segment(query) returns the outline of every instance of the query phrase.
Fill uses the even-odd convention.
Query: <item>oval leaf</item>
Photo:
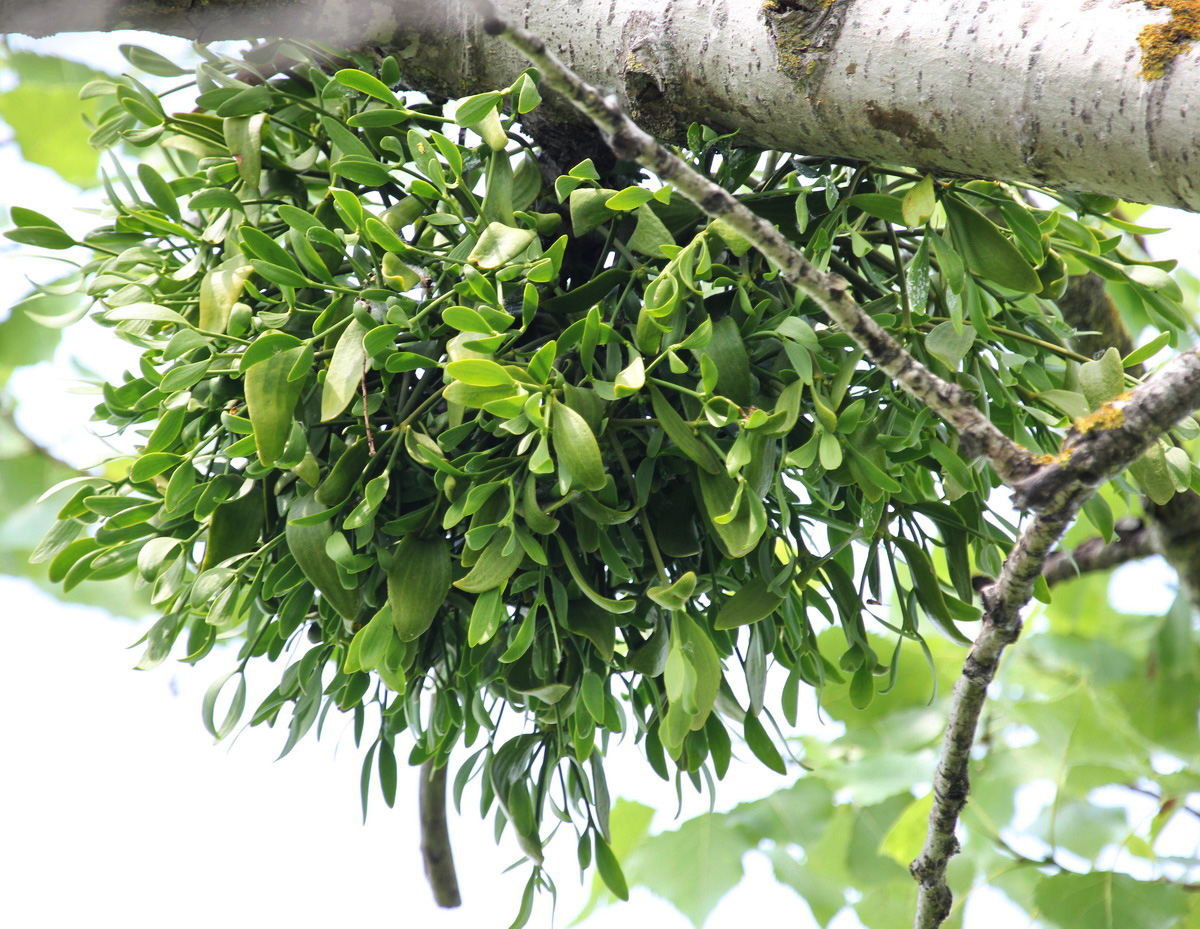
[[[415,639],[429,628],[445,600],[451,585],[451,562],[448,544],[443,536],[425,540],[409,534],[398,544],[393,554],[393,562],[387,578],[388,601],[391,606],[392,622],[401,640],[406,642]]]

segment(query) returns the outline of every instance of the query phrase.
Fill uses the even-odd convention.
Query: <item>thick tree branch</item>
[[[1099,537],[1088,540],[1071,551],[1056,550],[1047,557],[1041,574],[1049,585],[1065,582],[1087,573],[1110,570],[1123,564],[1148,557],[1156,553],[1151,527],[1139,519],[1127,519],[1118,523],[1115,528],[1115,539],[1110,543]]]
[[[1081,354],[1095,359],[1110,347],[1115,347],[1122,356],[1128,355],[1134,348],[1133,341],[1108,293],[1104,279],[1094,273],[1070,277],[1065,294],[1056,302],[1065,321],[1078,332],[1071,340],[1072,347]],[[1126,370],[1128,374],[1138,378],[1143,371],[1140,365]]]
[[[447,825],[446,806],[447,769],[445,765],[437,766],[433,759],[422,764],[420,772],[419,799],[419,814],[422,854],[425,873],[437,905],[444,908],[453,908],[462,905]]]
[[[1200,122],[1191,116],[1200,108],[1200,56],[1193,51],[1173,59],[1160,80],[1142,77],[1138,36],[1146,26],[1167,20],[1170,12],[1127,0],[1034,0],[990,4],[972,0],[861,0],[715,3],[711,0],[546,0],[499,0],[506,17],[536,33],[591,84],[612,89],[625,110],[658,138],[681,138],[691,121],[738,132],[741,144],[802,153],[910,165],[944,175],[983,176],[1200,210]],[[523,66],[519,55],[482,37],[458,3],[410,0],[0,0],[0,30],[36,34],[127,26],[203,39],[274,35],[396,51],[406,80],[414,87],[455,96],[507,86]]]

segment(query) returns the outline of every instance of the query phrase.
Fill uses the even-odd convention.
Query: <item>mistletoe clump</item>
[[[216,681],[204,703],[205,725],[224,738],[245,715],[246,671],[258,657],[286,665],[277,688],[248,717],[252,725],[288,719],[287,751],[333,708],[354,713],[356,741],[373,724],[363,786],[376,764],[388,803],[394,802],[397,745],[414,764],[446,765],[455,746],[482,744],[458,772],[456,797],[474,774],[535,863],[540,861],[547,808],[578,828],[582,853],[618,891],[624,884],[606,840],[608,796],[600,755],[612,734],[638,741],[659,776],[723,777],[736,734],[768,768],[785,770],[764,698],[767,668],[786,669],[780,713],[794,723],[801,689],[843,683],[860,708],[894,684],[902,646],[923,648],[927,624],[964,643],[958,624],[978,619],[972,575],[995,575],[1013,540],[1013,527],[986,510],[997,477],[922,406],[899,391],[739,236],[631,165],[586,158],[552,179],[522,121],[540,103],[537,72],[447,108],[397,91],[396,61],[343,60],[291,43],[270,43],[238,62],[205,50],[195,111],[174,114],[132,77],[90,85],[85,94],[113,97],[93,141],[146,149],[134,182],[116,161],[107,183],[111,220],[83,240],[94,256],[82,274],[99,322],[144,350],[139,371],[105,387],[96,419],[138,440],[137,456],[78,482],[37,556],[65,586],[135,572],[162,616],[146,635],[145,668],[175,652],[196,663],[224,642],[238,648],[238,668]],[[1125,236],[1146,231],[1109,214],[1115,203],[1066,196],[1044,209],[1005,184],[940,182],[902,168],[839,163],[735,148],[735,139],[693,126],[685,153],[694,165],[851,283],[856,299],[928,367],[972,391],[1004,432],[1039,454],[1053,455],[1065,428],[1122,391],[1144,353],[1079,356],[1057,303],[1074,275],[1100,273],[1127,313],[1174,333],[1187,324],[1163,265],[1124,255]],[[1187,486],[1195,474],[1164,441],[1139,462],[1138,483],[1157,501]],[[15,239],[56,248],[76,244],[51,218],[14,209]],[[1108,535],[1126,482],[1085,512]],[[177,74],[172,64],[135,49],[141,68]],[[497,735],[505,707],[524,716],[523,729]],[[868,623],[895,643],[882,656]],[[869,609],[888,598],[892,612],[874,618]],[[840,627],[839,646],[818,631]]]

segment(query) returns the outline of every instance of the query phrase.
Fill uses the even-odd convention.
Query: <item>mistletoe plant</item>
[[[355,741],[366,739],[363,802],[374,769],[392,804],[398,749],[413,763],[445,767],[458,746],[475,749],[456,771],[455,801],[473,775],[536,868],[553,818],[574,826],[581,854],[620,896],[625,884],[608,844],[603,750],[614,735],[638,742],[657,775],[709,786],[727,772],[735,735],[767,767],[784,772],[778,721],[795,722],[801,690],[846,679],[860,708],[895,684],[901,649],[924,649],[929,630],[967,644],[959,625],[979,619],[972,579],[998,573],[1016,529],[987,508],[999,478],[922,405],[900,391],[740,236],[631,164],[584,157],[556,178],[527,125],[540,100],[537,73],[447,106],[397,90],[397,62],[270,42],[238,62],[201,48],[196,110],[174,114],[131,76],[90,84],[85,95],[113,98],[92,136],[96,146],[142,150],[134,180],[113,160],[106,224],[77,243],[49,217],[16,208],[10,239],[92,252],[81,274],[98,322],[143,350],[139,370],[104,388],[96,420],[136,441],[137,454],[79,479],[36,557],[64,587],[134,572],[162,616],[145,635],[144,669],[175,653],[191,664],[236,647],[238,667],[212,685],[202,715],[217,739],[229,735],[246,714],[246,675],[257,658],[283,665],[278,685],[248,717],[251,725],[287,720],[286,753],[333,709],[353,713]],[[1096,427],[1143,360],[1188,327],[1168,262],[1140,261],[1135,237],[1146,233],[1105,198],[1048,194],[994,182],[940,180],[904,169],[740,149],[736,139],[693,125],[681,154],[850,285],[857,301],[931,370],[971,391],[992,422],[1031,451],[1052,456],[1067,426]],[[1074,275],[1100,274],[1126,318],[1163,334],[1133,354],[1079,355],[1058,303]],[[1131,470],[1140,491],[1161,503],[1200,477],[1176,442],[1160,441]],[[1119,477],[1085,514],[1106,538],[1136,490]],[[128,49],[131,61],[156,74],[182,73],[147,50]],[[786,675],[779,706],[765,706],[766,673],[777,664]],[[836,654],[818,648],[818,631],[832,624],[845,634]],[[892,636],[891,654],[877,654],[867,630]]]

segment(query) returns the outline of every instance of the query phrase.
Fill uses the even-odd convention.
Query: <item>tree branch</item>
[[[910,869],[920,886],[915,929],[936,929],[949,915],[953,898],[945,879],[948,861],[959,849],[955,828],[969,793],[969,759],[983,702],[1005,648],[1020,636],[1022,610],[1032,596],[1033,584],[1046,567],[1051,549],[1095,488],[1135,460],[1156,437],[1200,405],[1200,355],[1194,350],[1181,354],[1141,387],[1102,407],[1092,428],[1081,422],[1068,436],[1058,463],[1047,465],[1014,487],[1014,498],[1037,511],[1008,557],[996,582],[981,592],[985,608],[983,626],[965,662],[963,672],[955,686],[941,754],[933,782],[934,798],[925,845]]]
[[[1044,513],[1061,511],[1074,497],[1086,496],[1133,461],[1158,437],[1200,406],[1200,354],[1193,348],[1175,357],[1159,373],[1132,392],[1123,394],[1106,403],[1097,411],[1074,424],[1054,463],[1038,467],[1033,473],[1011,484],[1017,507]]]
[[[1164,16],[1142,3],[1113,0],[1024,0],[1019,4],[982,4],[975,0],[863,0],[715,4],[710,0],[679,0],[659,5],[640,0],[499,1],[508,17],[541,36],[592,84],[613,89],[626,111],[660,138],[681,138],[692,121],[738,133],[739,144],[807,154],[906,164],[941,174],[1000,178],[1027,184],[1108,194],[1125,199],[1200,210],[1196,152],[1200,144],[1200,122],[1187,116],[1200,108],[1200,55],[1181,55],[1152,83],[1139,74],[1138,34]],[[456,3],[416,0],[0,0],[0,31],[38,33],[135,27],[205,40],[271,35],[395,51],[405,80],[420,89],[457,97],[511,84],[522,67],[520,56],[481,38]],[[1047,52],[1069,47],[1069,56]]]
[[[1072,500],[1062,512],[1035,516],[1004,563],[999,580],[983,592],[985,607],[983,626],[965,662],[962,674],[954,686],[943,744],[933,783],[934,800],[924,847],[909,869],[919,885],[915,929],[937,929],[951,913],[953,896],[945,880],[949,860],[960,850],[955,828],[970,791],[969,760],[983,703],[1005,648],[1019,637],[1021,626],[1020,611],[1031,597],[1033,585],[1052,547],[1072,519],[1083,499]]]
[[[1107,291],[1106,281],[1097,274],[1091,272],[1069,278],[1065,293],[1056,301],[1064,320],[1078,332],[1070,341],[1076,351],[1091,358],[1096,358],[1110,347],[1115,347],[1122,356],[1128,355],[1134,348],[1132,339]],[[1139,365],[1128,369],[1127,373],[1135,377],[1141,377],[1142,369]]]
[[[462,904],[453,858],[446,817],[446,800],[447,766],[437,766],[433,758],[423,764],[420,771],[419,802],[419,816],[421,836],[421,848],[425,873],[437,905],[444,908],[455,908]]]
[[[1138,519],[1127,519],[1118,523],[1115,528],[1116,538],[1110,544],[1099,538],[1090,539],[1071,551],[1054,551],[1047,558],[1041,574],[1050,586],[1071,580],[1086,573],[1104,571],[1156,554],[1151,527]]]

